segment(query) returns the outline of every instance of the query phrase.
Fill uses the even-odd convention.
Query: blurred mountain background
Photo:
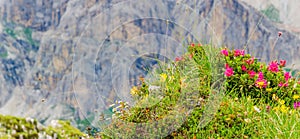
[[[146,68],[157,64],[152,58],[159,58],[153,52],[164,56],[171,60],[184,52],[182,45],[192,42],[199,41],[204,44],[212,42],[218,46],[226,46],[230,48],[243,48],[247,45],[246,52],[266,62],[275,59],[285,59],[289,68],[300,69],[299,24],[300,17],[297,13],[297,9],[300,5],[296,0],[181,0],[131,0],[127,1],[119,0],[0,0],[0,7],[0,72],[0,113],[17,116],[36,118],[46,125],[53,119],[65,119],[82,129],[91,122],[96,124],[101,113],[109,114],[108,105],[112,104],[117,98],[131,101],[128,97],[130,87],[137,84],[138,76],[146,76],[147,72]],[[282,36],[278,38],[278,32],[283,32]]]

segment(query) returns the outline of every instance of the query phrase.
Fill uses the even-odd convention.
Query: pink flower
[[[266,105],[266,111],[269,112],[270,112],[271,108],[272,107],[268,105],[267,107]]]
[[[294,109],[298,109],[300,106],[300,102],[295,102],[294,105]]]
[[[200,42],[198,45],[198,47],[202,46]]]
[[[246,63],[250,65],[254,63],[254,57],[251,58],[247,60],[246,59]]]
[[[281,37],[282,33],[283,32],[278,32],[278,36]]]
[[[189,57],[191,60],[193,58],[193,54],[190,54]]]
[[[263,79],[264,77],[263,73],[261,72],[259,72],[258,77],[258,79]]]
[[[286,81],[288,81],[291,77],[289,73],[290,72],[285,72],[284,76]]]
[[[226,70],[228,68],[230,68],[228,64],[226,62],[225,66]]]
[[[237,56],[235,57],[240,56],[244,56],[244,50],[242,50],[236,49],[234,52],[234,56]]]
[[[177,62],[183,60],[183,57],[176,57],[175,60]]]
[[[267,80],[263,79],[257,79],[255,83],[256,87],[263,88],[265,88],[267,85]]]
[[[280,66],[284,67],[286,63],[286,60],[280,60]]]
[[[234,73],[233,69],[229,67],[227,67],[225,73],[226,76],[229,77],[233,75]]]
[[[278,72],[279,70],[278,69],[278,65],[277,61],[272,61],[268,66],[268,70],[274,72]]]
[[[194,47],[196,45],[193,43],[192,42],[191,47]]]
[[[224,50],[221,50],[221,53],[226,56],[228,56],[228,51],[226,49],[222,49]]]
[[[248,72],[248,73],[250,77],[251,78],[252,78],[257,74],[252,70]]]
[[[284,83],[281,82],[277,85],[280,87],[288,87],[288,82]]]
[[[242,71],[247,71],[247,69],[243,64],[241,67]]]

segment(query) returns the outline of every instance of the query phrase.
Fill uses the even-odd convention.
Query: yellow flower
[[[279,98],[279,103],[280,105],[284,105],[285,101],[280,99]]]
[[[227,118],[224,120],[229,121],[231,120],[231,118]]]
[[[144,95],[146,96],[143,96],[141,100],[140,100],[138,105],[143,106],[147,105],[146,104],[147,101],[148,103],[148,94]]]
[[[148,94],[147,94],[142,98],[144,99],[142,99],[144,103],[147,99],[148,101]]]
[[[176,78],[172,75],[171,77],[170,77],[171,82],[172,81]]]
[[[139,90],[138,91],[137,87],[133,86],[135,87],[131,87],[133,88],[131,89],[130,94],[134,96],[135,95],[137,95]]]
[[[294,95],[293,98],[295,100],[300,98],[300,96],[298,95]]]
[[[277,101],[278,99],[278,98],[275,93],[274,95],[273,93],[272,98],[273,99]]]
[[[280,108],[281,112],[286,113],[288,112],[288,107],[287,107],[284,105],[283,104]]]
[[[262,86],[266,83],[262,81],[260,81],[256,83],[260,86]]]
[[[163,82],[166,80],[167,76],[167,74],[163,73],[161,74],[160,75],[162,83]]]
[[[277,106],[273,108],[274,111],[278,111],[279,109],[279,107]]]
[[[289,111],[289,114],[294,114],[295,112],[295,110],[293,109]]]
[[[120,106],[118,107],[122,108],[125,108],[125,102],[120,102]]]
[[[272,88],[267,88],[266,90],[267,92],[271,92],[272,90]]]

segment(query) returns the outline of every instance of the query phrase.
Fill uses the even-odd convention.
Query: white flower
[[[109,105],[109,107],[114,107],[115,105],[116,104],[113,104]]]
[[[258,108],[259,107],[254,106],[254,110],[259,113],[262,111]]]
[[[160,89],[160,86],[156,86],[150,85],[149,87],[149,91],[151,91],[155,90]]]
[[[243,120],[247,123],[250,123],[252,121],[248,118],[247,118]]]
[[[112,119],[117,119],[117,117],[114,113],[112,116]]]
[[[297,83],[295,83],[293,87],[294,88],[298,87],[297,86]]]

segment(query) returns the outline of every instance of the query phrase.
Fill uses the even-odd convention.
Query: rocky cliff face
[[[274,58],[287,60],[289,66],[299,63],[299,38],[288,30],[281,29],[270,20],[266,18],[257,10],[243,2],[236,0],[207,0],[192,2],[183,0],[177,1],[157,0],[153,1],[145,0],[134,1],[106,0],[102,1],[94,0],[85,1],[77,0],[62,0],[58,1],[50,0],[35,1],[31,0],[3,0],[0,4],[1,17],[0,32],[1,45],[0,49],[1,63],[0,113],[21,116],[35,117],[46,123],[53,119],[71,119],[75,123],[80,124],[85,119],[96,122],[100,114],[116,98],[131,101],[128,97],[130,87],[140,75],[144,76],[147,65],[153,65],[154,61],[141,56],[151,53],[157,53],[171,59],[183,52],[181,45],[194,41],[205,43],[213,42],[217,46],[223,45],[236,48],[242,48],[248,44],[247,52],[267,62]],[[277,31],[283,32],[282,38],[277,38]],[[274,45],[274,52],[270,51]],[[129,78],[128,73],[134,78]]]
[[[276,15],[272,17],[278,18],[275,16],[278,16],[280,22],[284,23],[285,26],[289,26],[290,30],[297,31],[295,32],[300,32],[299,30],[300,26],[299,24],[300,18],[298,15],[298,9],[300,5],[299,1],[295,0],[288,0],[290,1],[282,0],[263,0],[265,1],[257,0],[240,0],[247,3],[259,10],[271,10],[273,11],[266,14],[269,15]],[[276,11],[274,10],[278,10],[278,13],[274,14]]]
[[[49,29],[53,29],[59,25],[61,18],[61,16],[65,13],[67,6],[68,0],[51,1],[45,0],[5,0],[0,3],[1,5],[1,10],[0,8],[2,20],[9,22],[15,22],[26,27],[29,27],[36,30],[41,31],[46,31]]]

